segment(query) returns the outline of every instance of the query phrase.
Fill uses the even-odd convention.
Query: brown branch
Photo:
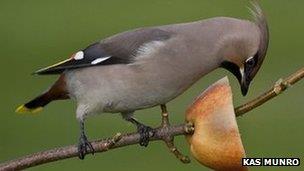
[[[175,147],[174,142],[174,136],[170,135],[164,135],[163,138],[163,140],[166,144],[171,153],[172,153],[182,162],[186,164],[191,162],[188,156],[185,156]],[[165,105],[161,105],[162,116],[162,120],[161,127],[162,129],[169,130],[170,128],[169,115],[167,109]],[[193,133],[194,129],[190,129],[193,128],[193,125],[184,125],[184,131],[189,134],[192,133]]]
[[[63,147],[36,153],[26,156],[20,158],[15,160],[9,161],[0,165],[0,171],[13,170],[19,170],[47,163],[74,157],[78,157],[77,145],[71,145],[69,146]],[[136,144],[138,144],[140,135],[137,133],[129,133],[131,134],[117,135],[119,140],[111,145],[108,144],[113,141],[114,138],[107,139],[94,141],[92,143],[94,149],[96,153],[99,152],[104,152],[108,150],[125,146]],[[162,140],[163,137],[170,136],[174,137],[175,136],[187,134],[185,130],[185,124],[180,124],[182,125],[177,125],[171,126],[165,129],[160,127],[155,129],[154,137],[151,137],[151,141]]]
[[[240,106],[236,108],[235,109],[236,116],[240,116],[263,104],[273,98],[277,96],[283,92],[292,85],[303,79],[304,75],[304,68],[302,68],[300,69],[285,79],[279,79],[276,83],[272,88],[256,98],[247,103]]]
[[[0,164],[0,171],[13,170],[19,170],[43,164],[74,157],[78,156],[77,150],[77,146],[73,145],[40,152],[26,156]],[[192,134],[194,130],[193,125],[189,123],[177,125],[169,125],[168,113],[165,106],[163,105],[161,106],[162,112],[162,123],[160,127],[154,129],[154,134],[151,138],[151,141],[161,140],[165,142],[171,152],[180,160],[185,163],[189,163],[189,158],[182,155],[177,149],[174,145],[173,140],[175,136],[181,135]],[[280,79],[271,89],[260,96],[249,102],[236,108],[235,109],[236,116],[240,116],[263,104],[274,97],[275,97],[300,80],[304,77],[304,68],[302,68],[285,79],[284,80]],[[123,134],[125,135],[118,134],[111,138],[91,142],[96,152],[104,152],[111,149],[122,147],[139,143],[139,139],[140,135],[137,133],[132,133],[128,134]]]

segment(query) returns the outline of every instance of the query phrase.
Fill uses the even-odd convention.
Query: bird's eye
[[[257,62],[257,58],[256,57],[252,57],[246,60],[246,62],[247,67],[248,67],[252,68],[256,66]]]

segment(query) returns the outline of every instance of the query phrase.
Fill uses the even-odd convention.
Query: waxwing
[[[246,96],[249,85],[261,66],[266,55],[269,38],[268,28],[266,19],[258,3],[254,2],[252,10],[254,21],[225,17],[218,17],[192,22],[153,27],[141,28],[117,34],[90,45],[82,50],[75,53],[68,59],[51,66],[39,70],[34,73],[40,75],[59,74],[59,78],[51,88],[27,103],[17,108],[16,112],[38,112],[51,101],[65,99],[74,99],[77,103],[76,116],[80,124],[79,156],[82,160],[86,153],[95,151],[85,135],[84,124],[85,119],[92,114],[111,113],[121,113],[124,119],[135,124],[140,135],[140,145],[147,146],[150,138],[153,134],[152,129],[139,122],[132,116],[135,111],[160,105],[164,105],[184,92],[199,79],[217,68],[225,68],[235,75],[240,83],[242,94]]]

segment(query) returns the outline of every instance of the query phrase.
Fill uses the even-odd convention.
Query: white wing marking
[[[110,56],[106,57],[98,58],[92,61],[91,64],[94,65],[95,65],[104,61],[110,58],[112,56]]]
[[[76,60],[80,60],[84,58],[84,52],[82,51],[78,51],[80,52],[77,52],[73,58]]]

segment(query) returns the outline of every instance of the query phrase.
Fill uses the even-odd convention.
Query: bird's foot
[[[86,154],[89,152],[91,152],[93,155],[95,151],[92,145],[88,140],[85,134],[82,134],[79,139],[78,150],[78,157],[82,160],[84,159]]]
[[[154,129],[148,126],[142,124],[138,124],[137,126],[137,130],[140,135],[140,139],[139,143],[141,147],[142,146],[147,147],[149,143],[150,137],[153,137],[155,132]]]

